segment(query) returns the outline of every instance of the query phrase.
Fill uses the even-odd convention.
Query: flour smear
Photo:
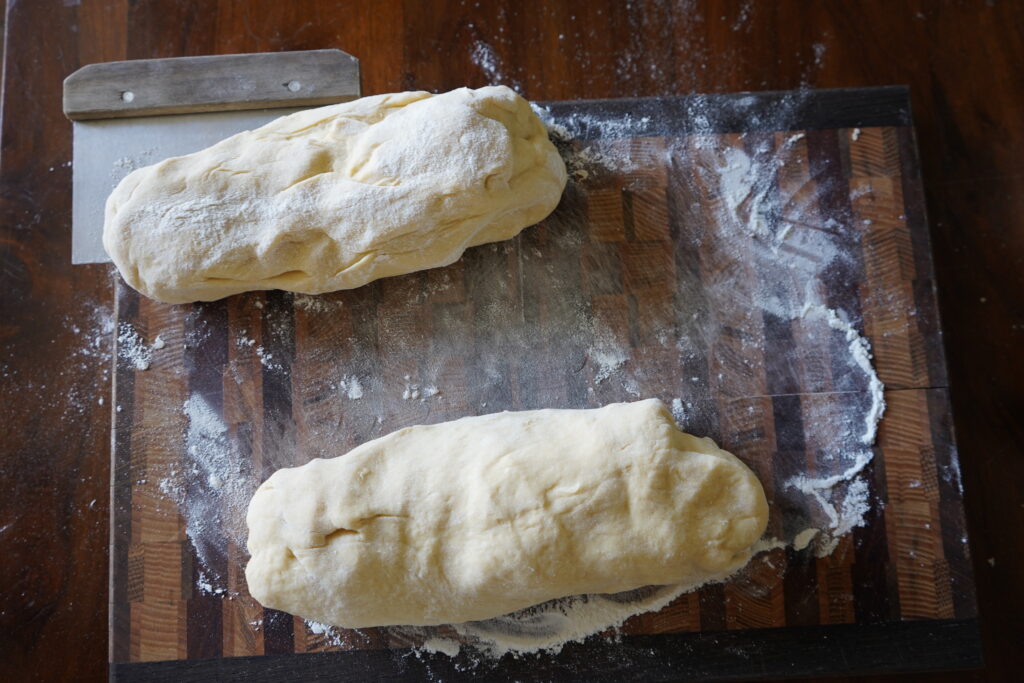
[[[217,568],[226,566],[226,556],[230,547],[244,548],[247,531],[245,519],[249,499],[256,489],[250,461],[240,453],[230,436],[228,427],[215,407],[199,393],[192,393],[181,409],[187,422],[183,456],[179,466],[166,473],[159,483],[160,490],[177,504],[186,525],[186,533],[194,549],[199,563],[197,588],[204,592],[220,595],[226,594],[227,577]]]

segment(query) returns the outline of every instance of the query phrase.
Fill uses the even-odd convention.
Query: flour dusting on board
[[[694,201],[694,215],[712,213],[716,221],[693,231],[694,252],[709,251],[726,264],[720,272],[705,274],[693,300],[681,300],[679,309],[650,311],[659,345],[677,350],[676,364],[685,370],[676,395],[662,396],[683,428],[705,434],[702,411],[709,393],[728,403],[730,387],[722,385],[726,362],[740,363],[741,374],[763,378],[767,354],[792,354],[793,344],[770,339],[765,328],[784,329],[821,353],[818,357],[788,359],[820,393],[802,399],[804,431],[811,446],[822,453],[816,468],[793,476],[774,492],[775,501],[804,514],[782,539],[766,537],[755,546],[751,568],[761,563],[775,573],[784,569],[771,554],[785,548],[825,556],[835,551],[843,537],[862,524],[873,503],[865,476],[873,457],[871,449],[884,408],[883,387],[871,363],[870,343],[860,332],[855,312],[830,307],[825,275],[833,269],[848,267],[841,242],[852,228],[852,216],[821,209],[818,198],[830,181],[810,169],[804,134],[736,135],[731,145],[700,129],[679,145],[622,145],[618,138],[638,136],[650,122],[642,113],[609,121],[592,114],[560,117],[539,109],[574,175],[569,191],[589,196],[613,175],[626,176],[625,191],[647,192],[642,171],[660,153],[660,163],[690,169],[688,175],[671,178],[679,194]],[[486,621],[442,627],[388,627],[390,638],[415,646],[419,655],[442,654],[481,664],[503,657],[544,651],[557,652],[565,644],[616,628],[632,615],[664,607],[692,587],[649,587],[617,596],[572,596]],[[480,304],[478,323],[490,333],[491,353],[478,360],[488,381],[506,383],[522,375],[523,369],[510,366],[506,360],[537,344],[537,336],[590,372],[590,402],[628,400],[656,382],[631,344],[604,314],[581,300],[560,308],[557,320],[524,336],[514,306],[503,307],[506,283],[495,272],[495,301]],[[518,255],[523,272],[546,277],[546,292],[570,291],[574,284],[557,259],[561,248],[573,253],[579,246],[576,232],[562,232],[555,217],[548,220],[545,250],[509,243],[484,248],[488,253]],[[441,358],[479,355],[473,345],[454,339]],[[734,271],[755,267],[761,274],[756,287],[738,286]],[[741,329],[739,346],[728,357],[716,358],[713,350],[733,343],[722,332]],[[435,364],[421,362],[421,377],[444,384]],[[754,382],[746,392],[733,395],[735,402],[766,392]],[[736,579],[754,593],[765,588],[745,574]],[[542,405],[559,404],[559,397],[542,393],[534,397]],[[542,375],[550,358],[540,350],[534,357]],[[416,387],[405,376],[403,398],[411,398]],[[595,265],[599,274],[615,270],[615,261]],[[709,367],[702,369],[704,349],[712,350]],[[844,399],[852,391],[864,401]]]
[[[247,533],[245,518],[248,501],[255,489],[249,460],[243,457],[229,435],[228,427],[214,406],[200,394],[192,393],[182,408],[187,421],[184,456],[179,467],[172,469],[160,482],[160,490],[177,504],[186,524],[186,533],[194,548],[200,565],[197,589],[218,594],[224,593],[226,578],[215,568],[223,566],[229,544],[243,549]]]
[[[599,115],[573,113],[560,117],[547,108],[534,107],[563,151],[573,182],[585,190],[616,173],[632,179],[661,149],[670,168],[686,168],[688,172],[671,178],[684,196],[690,195],[694,215],[715,215],[715,225],[694,231],[694,250],[716,253],[712,261],[733,261],[736,269],[757,269],[757,287],[738,287],[728,266],[700,282],[707,311],[680,333],[680,351],[687,349],[692,338],[705,348],[714,348],[723,328],[746,328],[741,351],[747,372],[760,372],[767,353],[786,354],[787,347],[771,348],[761,329],[769,319],[775,327],[789,327],[826,350],[832,330],[841,333],[847,349],[835,378],[845,386],[833,387],[821,380],[822,397],[837,389],[864,392],[865,402],[850,401],[839,406],[809,397],[805,402],[804,430],[823,455],[827,474],[794,476],[783,495],[804,495],[807,519],[793,537],[778,542],[802,549],[812,545],[820,557],[833,552],[844,535],[863,523],[872,503],[863,472],[870,464],[877,426],[885,410],[884,387],[871,363],[870,342],[859,332],[855,313],[828,307],[827,276],[838,270],[855,273],[843,242],[857,232],[850,209],[825,208],[818,198],[832,194],[856,199],[856,192],[838,184],[821,168],[812,169],[805,133],[748,133],[727,137],[716,134],[700,98],[694,98],[688,114],[694,128],[689,136],[667,147],[617,144],[618,138],[646,135],[651,121],[642,109],[603,121]],[[599,382],[622,374],[621,382],[630,382],[629,349],[614,354],[598,345],[593,356],[599,362]],[[755,123],[769,130],[785,131],[801,100],[796,93]],[[674,398],[673,411],[685,429],[694,411],[683,411],[681,398]],[[711,377],[705,385],[697,375],[693,379],[714,394],[723,392]],[[812,366],[807,369],[811,380],[822,374]],[[793,357],[792,365],[807,364],[807,360]],[[686,363],[693,355],[682,354],[679,362]],[[821,362],[834,362],[825,352]]]
[[[428,274],[414,296],[393,299],[377,320],[374,339],[356,332],[362,303],[354,296],[293,298],[293,308],[307,319],[307,335],[343,323],[354,328],[318,347],[307,340],[300,363],[321,373],[291,407],[308,406],[300,432],[263,448],[264,457],[281,457],[283,466],[334,454],[400,427],[501,410],[513,399],[524,407],[586,407],[656,395],[666,402],[683,430],[715,437],[728,450],[741,427],[725,421],[772,419],[771,397],[786,394],[793,380],[771,374],[781,366],[811,389],[793,401],[813,463],[794,471],[772,491],[773,505],[785,505],[789,518],[782,538],[763,538],[750,565],[783,572],[779,549],[830,555],[875,506],[869,483],[873,441],[886,404],[856,304],[829,290],[832,273],[855,274],[847,243],[856,229],[850,210],[824,207],[821,196],[851,192],[811,165],[807,138],[801,133],[716,134],[699,98],[688,115],[696,127],[688,136],[667,137],[653,129],[658,118],[642,109],[614,117],[537,108],[573,174],[560,211],[514,240],[474,248],[454,267]],[[411,645],[419,656],[444,655],[483,664],[517,654],[559,650],[566,643],[616,628],[634,614],[659,609],[694,587],[647,587],[621,595],[572,596],[487,621],[439,627],[387,627],[389,641]],[[165,491],[179,503],[200,563],[219,567],[226,545],[245,546],[244,510],[255,484],[217,409],[196,393],[186,403],[188,467],[165,481]],[[628,206],[631,229],[659,248],[648,251],[623,251],[624,235],[589,235],[610,211],[617,227]],[[359,633],[309,621],[305,627],[328,647],[344,647]],[[257,355],[266,370],[290,366],[244,333],[234,338],[239,351]],[[492,49],[478,45],[473,59],[493,77],[501,70]],[[794,97],[761,126],[779,131],[800,102]],[[671,193],[677,220],[645,205],[661,193]],[[647,283],[654,295],[645,299],[623,292],[626,278]],[[263,315],[263,334],[288,339],[294,332]],[[778,446],[764,436],[763,443],[745,444],[746,453],[771,454]],[[736,580],[754,595],[764,587],[746,570]],[[628,326],[630,307],[643,307],[646,329]],[[204,569],[202,589],[221,590],[223,579]],[[663,260],[670,230],[678,252]],[[676,293],[658,298],[663,275]],[[317,407],[331,398],[339,402],[327,410]]]
[[[130,323],[120,323],[118,327],[117,345],[118,355],[121,359],[127,362],[137,370],[143,371],[149,369],[152,355],[150,348],[139,335]]]
[[[685,592],[696,590],[700,585],[682,586],[653,586],[617,594],[573,596],[552,601],[489,620],[454,625],[455,630],[466,639],[469,645],[491,657],[547,651],[558,652],[569,642],[581,641],[598,632],[617,628],[631,616],[661,609]]]

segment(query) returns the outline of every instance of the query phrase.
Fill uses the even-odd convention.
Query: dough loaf
[[[209,148],[134,171],[121,182],[107,200],[103,244],[127,283],[149,297],[172,303],[211,300],[250,290],[279,289],[312,294],[357,287],[376,279],[451,264],[470,246],[507,239],[547,216],[558,203],[566,182],[566,168],[529,103],[505,86],[463,89],[438,95],[422,92],[387,94],[299,112],[229,138]]]
[[[617,592],[653,584],[695,584],[729,575],[748,561],[752,545],[766,529],[768,506],[761,486],[751,469],[710,441],[680,432],[663,403],[654,399],[590,410],[546,410],[501,413],[403,429],[365,444],[340,457],[277,471],[254,493],[248,512],[250,562],[245,570],[250,593],[264,605],[336,626],[431,625],[486,619],[564,595]]]

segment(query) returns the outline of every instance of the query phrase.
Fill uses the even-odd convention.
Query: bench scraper
[[[256,128],[278,117],[304,108],[348,101],[361,97],[359,60],[338,49],[190,57],[98,63],[82,67],[64,79],[63,112],[73,122],[72,215],[72,264],[110,262],[101,242],[105,201],[119,181],[134,169],[202,149],[236,133]]]

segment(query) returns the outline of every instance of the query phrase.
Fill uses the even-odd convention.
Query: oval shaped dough
[[[248,513],[250,561],[245,571],[250,593],[263,605],[338,626],[431,625],[486,619],[564,595],[619,592],[651,584],[697,584],[729,575],[748,561],[752,545],[766,530],[768,507],[761,485],[750,469],[709,440],[682,433],[661,401],[653,399],[590,410],[546,410],[501,413],[403,429],[360,446],[344,456],[277,471],[253,494]]]
[[[137,170],[124,178],[107,200],[103,245],[127,283],[147,296],[170,303],[211,300],[250,290],[279,289],[312,294],[357,287],[379,278],[451,264],[470,246],[507,239],[547,216],[558,203],[566,182],[566,168],[530,105],[506,86],[495,86],[472,90],[464,88],[439,95],[417,92],[381,95],[299,112],[226,139],[212,147]]]

